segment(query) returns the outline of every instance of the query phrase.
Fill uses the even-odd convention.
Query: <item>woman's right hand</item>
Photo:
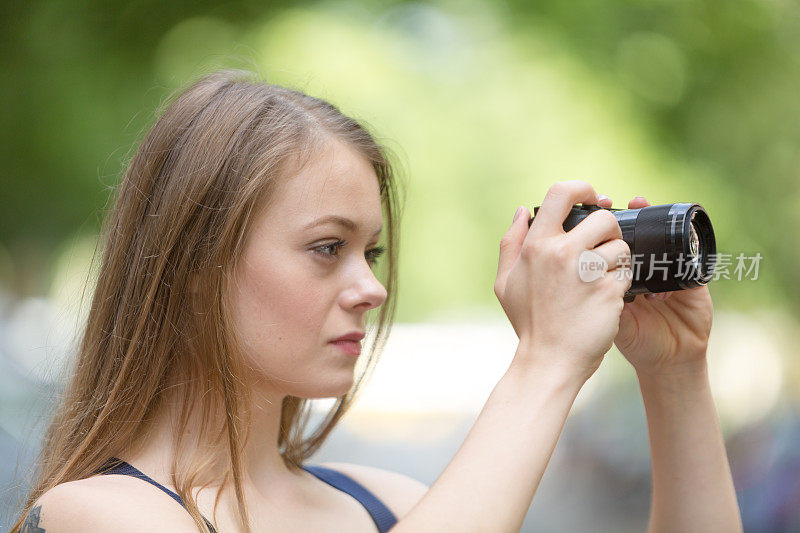
[[[542,365],[556,366],[587,379],[594,373],[611,347],[619,327],[619,318],[624,306],[623,296],[631,286],[630,248],[622,238],[620,225],[611,211],[599,210],[590,214],[569,232],[564,232],[562,225],[574,204],[597,205],[599,197],[591,185],[582,180],[557,182],[548,191],[529,230],[530,211],[523,207],[501,241],[498,270],[494,287],[495,293],[523,345],[531,349],[517,351],[512,367],[538,368]],[[602,275],[594,281],[582,281],[579,275],[579,257],[583,261],[592,254],[580,255],[588,250],[600,255],[607,264]],[[521,356],[529,360],[518,360]]]

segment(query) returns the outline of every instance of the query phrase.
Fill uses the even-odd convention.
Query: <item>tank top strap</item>
[[[303,469],[332,486],[348,494],[358,501],[369,513],[378,529],[382,533],[386,532],[397,523],[397,519],[390,509],[370,491],[350,477],[336,470],[326,467],[315,465],[303,466]]]
[[[149,483],[165,493],[177,502],[185,509],[186,507],[184,503],[178,494],[168,489],[130,464],[122,460],[115,458],[111,458],[95,473],[103,475],[126,475],[140,479]],[[212,533],[216,533],[214,526],[204,517],[202,518]]]

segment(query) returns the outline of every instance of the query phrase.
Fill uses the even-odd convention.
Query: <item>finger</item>
[[[665,292],[661,293],[649,293],[645,294],[645,296],[648,300],[657,301],[663,301],[670,297],[670,295],[673,293],[669,292]]]
[[[642,196],[637,196],[628,203],[628,209],[636,209],[649,206],[651,204]]]
[[[532,223],[529,235],[538,238],[564,234],[563,223],[573,206],[579,203],[590,205],[597,205],[598,196],[594,189],[589,183],[579,180],[571,180],[559,182],[550,187]]]
[[[605,277],[612,279],[614,284],[618,287],[620,299],[621,299],[630,288],[632,284],[633,275],[632,270],[626,266],[606,272]]]
[[[604,208],[611,208],[613,204],[611,199],[608,196],[601,194],[598,197],[598,201],[597,205]]]
[[[630,249],[627,243],[621,239],[614,239],[596,247],[592,251],[601,256],[606,262],[608,271],[618,268],[625,265],[629,267],[631,258],[630,253]]]
[[[568,233],[569,237],[580,243],[583,249],[592,249],[612,239],[622,239],[622,234],[621,229],[618,221],[612,212],[605,210],[598,210],[591,213],[582,220]]]
[[[530,212],[526,207],[520,206],[510,227],[501,239],[498,266],[498,272],[495,286],[496,290],[505,286],[506,279],[516,259],[519,255],[525,238],[529,231],[528,222],[530,218]]]

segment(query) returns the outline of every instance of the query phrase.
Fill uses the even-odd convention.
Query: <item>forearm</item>
[[[653,492],[649,532],[721,532],[742,531],[741,519],[720,425],[710,388],[706,363],[704,359],[701,364],[685,372],[666,375],[650,375],[639,373],[639,382],[647,417],[652,463]]]
[[[557,369],[543,368],[522,371],[511,368],[497,384],[461,447],[444,471],[414,508],[398,522],[393,532],[485,531],[502,532],[519,531],[570,410],[584,380]]]

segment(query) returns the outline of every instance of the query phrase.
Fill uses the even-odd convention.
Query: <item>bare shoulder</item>
[[[320,464],[339,471],[357,481],[374,494],[386,504],[398,519],[408,513],[427,491],[429,487],[421,482],[408,476],[395,472],[379,468],[349,463],[334,462]]]
[[[45,492],[36,502],[26,517],[22,531],[31,531],[39,533],[67,533],[91,531],[116,531],[120,532],[154,530],[168,526],[174,531],[196,531],[192,520],[179,504],[151,485],[129,476],[107,475],[62,483]]]

